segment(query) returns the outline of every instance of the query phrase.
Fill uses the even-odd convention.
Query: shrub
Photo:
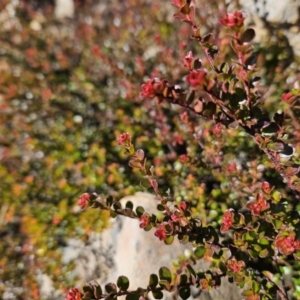
[[[257,117],[262,123],[249,124],[247,104],[240,104],[246,90],[242,79],[243,64],[231,62],[237,56],[228,43],[232,40],[234,47],[241,46],[235,37],[224,36],[217,21],[219,14],[224,20],[226,7],[223,0],[197,4],[197,24],[202,24],[201,44],[207,56],[200,65],[199,37],[195,36],[196,40],[188,39],[190,23],[180,26],[171,19],[169,6],[158,1],[129,0],[125,2],[110,1],[111,7],[100,17],[90,1],[75,1],[79,6],[75,19],[62,22],[49,17],[49,6],[37,12],[27,1],[20,1],[13,17],[7,0],[1,3],[1,35],[0,68],[1,75],[0,100],[1,159],[0,176],[4,178],[1,190],[0,234],[3,239],[0,247],[1,293],[12,293],[16,299],[41,299],[36,273],[40,271],[49,275],[58,291],[74,284],[76,279],[69,275],[73,265],[61,267],[61,249],[70,237],[76,236],[86,240],[92,231],[101,231],[107,220],[107,214],[99,216],[98,211],[88,210],[82,215],[73,203],[82,190],[87,192],[91,201],[95,201],[94,191],[100,194],[103,200],[109,195],[110,202],[148,187],[153,188],[159,196],[178,205],[179,212],[172,214],[179,227],[183,227],[180,203],[186,203],[189,223],[194,217],[201,220],[200,228],[208,228],[208,235],[217,232],[226,242],[223,246],[240,260],[239,254],[254,271],[258,266],[273,273],[276,278],[288,270],[293,273],[294,287],[298,284],[298,266],[292,250],[297,248],[297,193],[287,186],[297,189],[297,168],[299,148],[298,127],[299,111],[297,105],[298,90],[291,88],[298,78],[291,75],[275,52],[268,53],[268,45],[262,44],[254,45],[257,56],[256,70],[245,70],[244,79],[252,93],[258,78],[251,74],[255,71],[264,79],[257,92],[261,99],[254,99]],[[261,250],[279,250],[279,265],[274,267],[271,256],[263,260],[248,255],[250,250],[256,251],[250,240],[244,252],[238,249],[242,246],[245,226],[269,214],[273,215],[273,209],[279,214],[275,225],[270,224],[270,235],[277,233]],[[142,151],[130,153],[131,171],[124,150],[117,146],[117,137],[127,132],[131,135],[132,150],[144,148],[144,158],[140,161]],[[158,100],[140,99],[142,77],[147,87],[157,83],[167,86],[162,90],[156,90]],[[214,94],[224,82],[224,98],[214,103],[208,96],[210,92]],[[292,146],[296,151],[287,163],[277,165],[280,171],[274,171],[274,163],[284,155],[289,156]],[[162,238],[166,227],[151,219],[149,225],[160,229],[157,235]],[[242,123],[234,123],[227,114],[228,106]],[[254,127],[260,140],[251,139],[247,127]],[[263,151],[275,156],[275,161],[269,161]],[[176,99],[175,95],[185,96],[185,90],[191,98]],[[142,218],[142,227],[148,222],[146,213]],[[196,241],[195,245],[201,255],[202,245]],[[187,4],[179,17],[184,18]],[[277,115],[277,107],[286,113]],[[143,166],[146,156],[153,168],[147,163]],[[203,84],[203,93],[196,88]],[[292,225],[285,231],[281,228],[286,225]],[[228,266],[235,266],[231,257]],[[178,7],[185,3],[173,1]],[[191,58],[195,64],[188,69]],[[275,51],[283,50],[278,43]],[[173,83],[182,85],[179,91]],[[166,214],[166,222],[173,216]],[[143,177],[137,181],[140,170]],[[249,31],[242,39],[249,38]],[[258,227],[254,240],[260,232]],[[141,163],[143,169],[135,167]],[[190,109],[184,104],[189,101]],[[242,56],[247,55],[242,48]]]
[[[113,299],[126,294],[128,299],[145,299],[150,291],[157,300],[162,298],[162,290],[170,291],[177,289],[181,298],[186,299],[190,296],[189,285],[204,290],[218,287],[222,278],[226,277],[245,290],[241,293],[245,299],[288,299],[288,287],[282,278],[282,287],[277,283],[285,270],[292,272],[294,287],[299,281],[297,274],[300,251],[298,202],[300,189],[299,168],[299,136],[292,128],[299,125],[298,120],[290,113],[297,102],[300,92],[296,87],[278,95],[279,107],[290,112],[286,114],[282,109],[269,111],[264,104],[263,90],[258,86],[261,81],[259,64],[255,49],[251,43],[255,36],[255,30],[244,25],[246,16],[243,12],[226,13],[218,20],[226,29],[218,35],[203,30],[198,24],[194,1],[175,0],[171,3],[179,10],[174,17],[190,25],[191,37],[202,51],[203,59],[195,49],[188,51],[177,63],[182,67],[180,74],[184,74],[184,83],[179,84],[163,78],[151,76],[141,87],[140,97],[144,99],[144,105],[155,105],[168,114],[173,109],[183,126],[179,130],[161,131],[163,135],[171,134],[178,144],[184,145],[184,151],[178,155],[173,175],[181,172],[188,175],[185,179],[182,173],[177,180],[181,180],[177,190],[166,189],[164,177],[168,176],[159,157],[154,157],[152,167],[146,157],[147,148],[136,148],[134,139],[127,131],[118,136],[117,143],[124,148],[129,158],[129,166],[140,174],[142,186],[151,187],[160,202],[156,208],[163,213],[163,219],[148,213],[141,206],[134,210],[130,200],[123,209],[118,200],[110,196],[106,197],[94,193],[82,195],[79,201],[80,205],[109,211],[112,217],[122,215],[140,220],[140,227],[146,230],[155,229],[154,236],[170,245],[176,236],[182,243],[191,243],[194,248],[194,261],[208,257],[214,262],[212,269],[205,272],[195,269],[190,263],[176,272],[181,275],[174,280],[170,270],[162,266],[156,274],[150,276],[148,285],[135,291],[128,291],[129,279],[121,275],[116,283],[107,283],[104,292],[98,284],[91,283],[83,286],[82,299]],[[199,182],[210,175],[213,179],[213,188],[209,190],[207,182],[199,186]]]

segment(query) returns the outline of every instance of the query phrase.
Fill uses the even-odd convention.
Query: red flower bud
[[[142,92],[140,93],[140,97],[143,98],[154,98],[155,96],[154,90],[152,84],[152,80],[148,80],[147,83],[146,83],[141,86]]]
[[[242,261],[238,261],[234,258],[230,260],[227,263],[227,268],[234,273],[237,273],[241,271],[241,269],[245,267],[245,263]]]
[[[66,300],[81,300],[82,298],[81,299],[81,294],[77,288],[71,288],[68,293],[65,299]]]
[[[158,240],[165,240],[167,236],[164,224],[160,224],[156,231],[155,231],[154,235],[160,239]]]
[[[222,125],[221,123],[217,123],[213,128],[213,133],[217,136],[219,137],[221,135],[222,129]]]
[[[189,161],[189,157],[185,154],[181,154],[183,155],[180,155],[179,159],[181,163],[187,163]]]
[[[223,233],[229,230],[232,225],[233,225],[234,219],[234,214],[233,210],[229,209],[224,212],[224,216],[222,222],[221,228],[221,232]]]
[[[189,51],[185,57],[183,58],[182,59],[183,62],[185,67],[189,69],[190,70],[192,69],[192,65],[194,58],[193,60],[193,55],[192,51]]]
[[[256,197],[256,200],[252,201],[250,201],[246,204],[246,208],[250,209],[252,214],[253,215],[255,216],[260,215],[261,212],[268,209],[270,207],[269,203],[265,200],[263,195],[262,193],[258,193]]]
[[[187,208],[187,203],[185,201],[181,201],[179,204],[179,208],[182,210],[186,210]]]
[[[220,18],[219,21],[221,24],[227,27],[239,27],[243,26],[244,21],[246,16],[244,12],[238,11],[237,11],[233,13],[227,13],[225,17],[224,18]]]
[[[204,85],[206,81],[206,77],[207,73],[205,70],[201,69],[202,70],[193,70],[185,77],[185,81],[193,88],[191,89],[197,89],[203,85]]]
[[[292,254],[295,250],[299,250],[300,248],[300,241],[295,241],[295,236],[293,232],[292,231],[290,236],[278,236],[275,241],[275,245],[279,252],[285,255],[287,255]]]
[[[290,92],[282,94],[281,98],[284,102],[289,103],[290,101],[293,97],[292,93]]]
[[[153,98],[162,94],[166,86],[166,81],[162,80],[158,78],[153,78],[155,79],[149,79],[146,83],[141,86],[142,92],[140,93],[140,97],[143,98]]]
[[[140,218],[140,223],[139,227],[141,228],[145,228],[149,223],[149,215],[147,214],[143,214]]]
[[[81,195],[78,201],[78,205],[83,209],[84,208],[88,205],[90,199],[90,195],[87,193],[85,193]]]
[[[117,144],[120,146],[130,146],[131,141],[131,137],[129,133],[122,133],[117,139]]]
[[[267,181],[263,181],[265,182],[262,182],[261,186],[261,190],[266,193],[270,193],[271,189],[272,190],[270,185]]]

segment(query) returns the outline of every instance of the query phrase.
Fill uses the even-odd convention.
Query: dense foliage
[[[131,0],[124,2],[112,1],[109,9],[100,14],[81,3],[74,20],[61,22],[45,16],[51,7],[38,12],[26,2],[16,7],[16,15],[12,15],[8,1],[1,14],[0,79],[1,134],[0,141],[0,175],[2,179],[1,198],[0,231],[3,242],[0,246],[1,293],[14,293],[15,299],[41,299],[36,278],[37,270],[50,275],[58,290],[74,284],[76,278],[69,277],[72,265],[60,267],[61,248],[71,236],[86,238],[93,231],[102,231],[108,216],[91,209],[81,213],[75,201],[83,191],[88,192],[80,198],[80,206],[90,205],[140,219],[142,228],[156,227],[156,236],[169,244],[174,237],[194,243],[196,260],[209,255],[216,260],[216,268],[242,286],[247,286],[247,296],[271,298],[279,291],[286,298],[286,290],[277,287],[283,272],[293,273],[293,293],[296,298],[299,284],[299,203],[299,121],[297,75],[291,72],[279,43],[267,57],[268,43],[249,45],[255,34],[254,30],[244,25],[244,13],[226,14],[225,1],[198,4],[194,14],[194,1],[173,1],[174,6],[181,11],[176,17],[186,22],[182,25],[173,20],[169,5],[154,1]],[[162,201],[159,209],[165,213],[165,220],[158,220],[141,209],[132,211],[129,203],[125,212],[117,203],[121,197],[147,188],[152,189]],[[210,288],[218,284],[217,275],[210,281],[211,274],[199,274],[187,263],[187,276],[182,273],[181,280],[184,286],[197,283],[200,288]],[[155,274],[148,288],[159,296],[161,288],[172,289],[174,284],[167,269],[160,269],[160,288]],[[97,292],[97,297],[104,297],[99,287],[85,287],[85,293]],[[127,280],[121,276],[117,285],[121,291],[126,292]],[[112,283],[105,291],[112,294],[118,291]],[[73,299],[81,294],[76,288],[68,294]],[[168,210],[169,201],[177,203],[175,211]],[[184,298],[188,295],[187,288],[182,288],[180,294]],[[272,279],[265,275],[265,271],[272,273]]]

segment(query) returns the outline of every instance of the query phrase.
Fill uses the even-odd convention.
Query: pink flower
[[[252,201],[249,201],[246,205],[246,209],[247,207],[250,211],[251,210],[252,215],[256,216],[260,215],[261,212],[268,209],[270,207],[269,203],[265,200],[263,195],[262,193],[258,193],[256,197],[256,200]]]
[[[166,86],[166,81],[158,78],[153,78],[155,79],[149,79],[146,83],[141,86],[142,92],[140,93],[140,97],[143,98],[153,98],[162,94]]]
[[[189,69],[190,70],[192,69],[192,65],[194,58],[193,60],[193,55],[192,51],[189,51],[185,57],[183,58],[182,59],[183,62],[185,67]]]
[[[184,211],[185,210],[187,209],[187,203],[185,201],[181,201],[179,204],[179,208]]]
[[[130,146],[131,141],[131,137],[129,133],[122,133],[117,139],[117,144],[120,146]]]
[[[227,27],[234,27],[236,26],[241,27],[243,24],[246,16],[244,12],[238,11],[237,11],[233,13],[227,13],[225,17],[224,18],[220,18],[219,21],[221,24]]]
[[[142,92],[140,94],[141,97],[144,98],[153,98],[155,97],[154,88],[153,90],[152,80],[148,80],[147,83],[146,83],[141,86]]]
[[[290,92],[282,94],[281,98],[284,102],[289,103],[290,101],[293,97],[292,93]]]
[[[147,214],[143,214],[140,218],[140,223],[139,227],[141,228],[145,228],[149,223],[149,215]]]
[[[233,173],[237,171],[237,168],[236,163],[232,162],[234,163],[230,163],[230,166],[229,164],[228,169],[229,173]]]
[[[81,195],[78,201],[78,206],[82,207],[81,208],[81,209],[85,208],[88,204],[90,199],[90,195],[87,193],[85,193]]]
[[[222,123],[217,123],[213,128],[213,133],[217,136],[219,137],[221,135],[222,131]]]
[[[234,273],[238,273],[239,272],[245,267],[245,263],[242,261],[238,261],[234,258],[230,260],[227,263],[227,268]]]
[[[266,181],[262,182],[261,186],[261,190],[266,193],[270,193],[272,189],[271,188],[270,184]]]
[[[180,114],[180,118],[184,124],[188,124],[188,120],[189,122],[188,117],[188,116],[187,112],[184,112]]]
[[[68,293],[65,299],[66,300],[81,300],[82,298],[81,299],[81,294],[77,288],[71,288]]]
[[[185,154],[181,154],[183,155],[180,155],[179,159],[181,163],[185,163],[188,162],[189,159],[187,155]]]
[[[288,255],[292,253],[296,250],[300,250],[300,241],[295,241],[295,236],[292,232],[290,236],[278,236],[275,241],[275,245],[279,252],[285,255]]]
[[[201,86],[206,82],[206,77],[207,73],[205,70],[201,69],[202,70],[193,70],[185,77],[185,81],[193,88],[191,89],[196,89]]]
[[[167,236],[164,224],[160,224],[156,231],[155,231],[154,235],[160,239],[158,240],[165,240]]]
[[[229,230],[232,225],[233,225],[234,221],[234,214],[233,210],[229,209],[224,212],[224,216],[222,222],[221,228],[221,232],[223,233]]]
[[[179,217],[174,214],[171,215],[171,220],[174,222],[179,222],[180,221],[180,217]]]

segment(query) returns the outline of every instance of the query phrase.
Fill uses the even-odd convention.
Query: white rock
[[[74,15],[75,8],[73,0],[55,0],[55,8],[54,13],[55,17],[59,19],[63,18],[68,17],[72,18]]]

